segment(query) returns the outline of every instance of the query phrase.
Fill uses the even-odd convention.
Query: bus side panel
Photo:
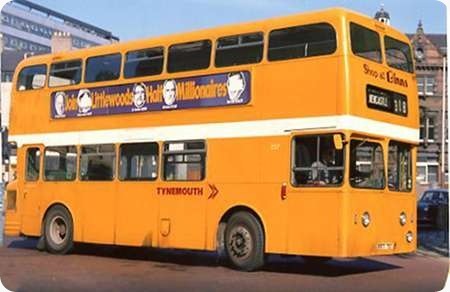
[[[318,116],[326,116],[335,115],[337,111],[337,86],[339,57],[333,57],[326,56],[322,57],[315,57],[270,63],[270,66],[263,66],[258,69],[258,73],[256,81],[255,92],[253,96],[258,105],[259,111],[264,113],[264,118],[296,118]],[[300,125],[295,129],[302,129]]]
[[[155,240],[155,234],[157,230],[157,211],[156,184],[161,184],[154,182],[124,182],[118,182],[117,208],[115,234],[116,232],[115,244],[121,245],[144,246],[151,246]]]
[[[281,186],[287,179],[289,161],[287,137],[263,137],[265,138],[213,140],[208,141],[208,182],[217,187],[219,192],[215,197],[208,200],[207,219],[208,249],[214,249],[217,245],[216,239],[218,224],[222,216],[229,210],[237,206],[250,208],[259,216],[265,230],[267,252],[284,252],[286,235],[283,227],[285,223],[285,204],[280,196]]]
[[[82,228],[83,238],[84,242],[94,243],[113,244],[115,239],[116,204],[117,196],[117,184],[113,182],[98,182],[91,181],[87,182],[79,182],[75,188],[77,191],[81,205],[81,214],[83,222]]]

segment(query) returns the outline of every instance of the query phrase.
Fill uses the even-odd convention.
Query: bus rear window
[[[385,44],[386,56],[386,60],[388,65],[393,68],[412,73],[413,71],[413,64],[410,46],[407,44],[387,36],[385,36],[384,40]]]
[[[334,29],[330,24],[323,23],[309,25],[297,26],[275,30],[270,33],[269,40],[269,50],[268,57],[269,61],[285,60],[330,54],[336,50],[336,34]]]
[[[120,75],[121,58],[121,54],[114,54],[112,55],[101,56],[88,58],[86,68],[85,82],[94,82],[112,80],[118,79]]]
[[[356,55],[376,62],[381,63],[382,59],[380,40],[379,34],[374,31],[354,23],[350,23],[351,38],[351,42],[352,52]]]
[[[167,69],[169,73],[180,72],[186,71],[193,70],[205,69],[209,67],[210,63],[211,49],[211,40],[203,40],[199,41],[179,44],[173,45],[169,48],[169,52],[168,67]]]
[[[263,52],[263,33],[250,33],[252,34],[247,34],[232,36],[223,37],[218,39],[217,44],[215,64],[218,67],[232,66],[236,65],[258,63],[262,60]]]
[[[164,56],[162,47],[158,47],[156,48],[152,48],[136,51],[128,52],[126,55],[126,59],[125,63],[124,74],[125,78],[129,78],[145,76],[156,75],[161,74],[163,67]]]
[[[17,90],[22,91],[43,88],[45,84],[47,70],[45,65],[38,65],[36,66],[32,66],[22,69],[19,75],[17,86]]]

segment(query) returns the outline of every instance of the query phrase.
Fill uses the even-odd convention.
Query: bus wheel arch
[[[45,250],[55,254],[65,254],[71,251],[73,247],[74,229],[74,223],[72,212],[63,203],[52,203],[46,210],[42,219],[41,230],[41,236],[36,247],[40,250]]]
[[[264,263],[266,240],[266,231],[260,215],[253,209],[247,206],[235,206],[226,211],[222,216],[219,222],[217,230],[216,247],[219,257],[222,262],[225,259],[236,267],[242,270],[251,271],[255,270],[262,266]],[[254,259],[244,264],[236,263],[236,259],[233,259],[233,255],[229,254],[229,250],[230,246],[227,246],[227,236],[230,240],[230,229],[240,228],[242,231],[242,226],[235,226],[237,225],[242,225],[249,226],[243,230],[248,235],[252,234],[250,241],[255,248],[256,254],[252,255]],[[252,249],[249,250],[253,253]]]

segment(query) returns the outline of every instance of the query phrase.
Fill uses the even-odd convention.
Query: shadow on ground
[[[104,245],[77,244],[73,250],[72,255],[93,256],[128,260],[147,261],[153,262],[154,266],[158,268],[178,271],[187,269],[190,266],[203,266],[208,267],[229,266],[225,261],[220,260],[216,252],[206,252],[183,250],[159,249],[136,247],[127,247]],[[359,258],[340,260],[331,260],[325,263],[317,264],[306,262],[299,256],[291,256],[269,255],[262,270],[268,272],[275,273],[300,274],[316,276],[335,277],[396,269],[402,267],[367,258]],[[8,248],[27,249],[36,249],[37,239],[20,239],[11,240],[7,245]]]

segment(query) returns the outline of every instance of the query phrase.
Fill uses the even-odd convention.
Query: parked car
[[[417,209],[418,223],[421,224],[428,224],[434,226],[438,225],[438,215],[444,215],[443,212],[439,212],[439,209],[443,210],[446,208],[448,211],[448,189],[431,189],[424,192],[418,202],[418,211]]]

